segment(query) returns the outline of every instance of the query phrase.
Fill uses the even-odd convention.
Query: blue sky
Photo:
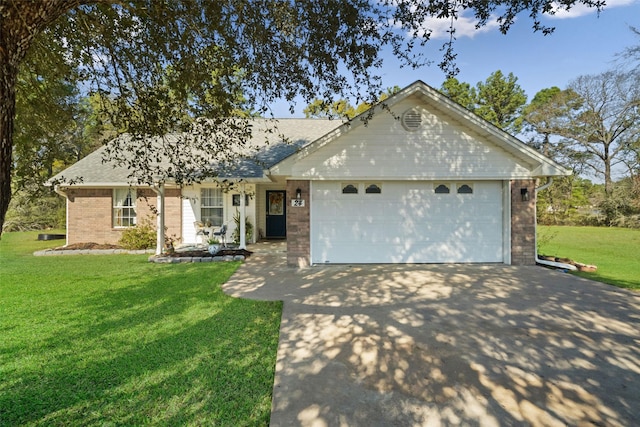
[[[631,32],[629,25],[640,29],[640,0],[607,0],[607,6],[599,15],[594,11],[579,7],[574,8],[569,12],[543,19],[543,24],[556,27],[554,33],[548,36],[533,32],[530,19],[526,15],[519,18],[506,35],[502,35],[492,23],[479,31],[473,29],[473,23],[463,15],[456,25],[456,39],[457,64],[460,69],[458,80],[472,84],[485,80],[493,71],[500,70],[505,74],[513,73],[530,100],[539,90],[553,86],[564,88],[572,80],[581,75],[597,73],[620,66],[615,56],[627,47],[640,44],[640,37]],[[381,69],[384,87],[398,86],[405,87],[418,79],[438,89],[446,77],[436,64],[442,59],[439,49],[448,36],[442,31],[423,48],[428,57],[435,61],[433,65],[415,70],[398,68],[399,63],[389,56]],[[275,117],[287,117],[291,115],[285,105],[275,105]],[[295,116],[301,117],[305,105],[297,104]],[[443,27],[439,22],[432,22],[427,25],[431,28]]]

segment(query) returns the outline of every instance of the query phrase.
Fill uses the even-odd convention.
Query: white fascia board
[[[573,174],[572,170],[562,167],[558,167],[554,165],[547,163],[541,163],[537,168],[532,171],[532,176],[535,177],[565,176],[569,176]]]
[[[120,187],[151,188],[151,186],[147,184],[137,184],[125,182],[81,182],[83,183],[67,184],[62,183],[57,185],[58,187],[66,189],[75,188],[111,188]]]
[[[287,176],[288,180],[328,181],[366,181],[370,182],[409,181],[471,181],[475,182],[482,181],[496,181],[526,179],[530,179],[536,176],[528,174],[508,174],[506,175],[472,176],[449,175],[445,176],[344,176],[340,177],[332,176]],[[540,175],[544,177],[549,175]]]
[[[144,183],[116,182],[80,182],[82,183],[66,184],[62,183],[56,185],[60,188],[106,188],[125,187],[148,188],[152,188],[151,185]],[[273,181],[268,176],[264,175],[258,178],[254,177],[248,178],[221,178],[230,181],[250,183],[265,183]],[[164,184],[165,188],[180,188],[180,186],[172,182],[165,182]],[[199,182],[193,182],[192,184],[212,183],[217,181],[213,179],[206,179]],[[52,184],[48,183],[49,187]]]

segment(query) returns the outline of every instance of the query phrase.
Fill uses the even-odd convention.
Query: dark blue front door
[[[267,201],[266,208],[266,238],[286,238],[286,195],[285,191],[266,191],[266,197]]]

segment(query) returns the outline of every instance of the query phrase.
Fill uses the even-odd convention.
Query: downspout
[[[53,189],[54,189],[54,192],[63,197],[66,199],[68,198],[67,195],[67,194],[60,186],[56,184]]]
[[[536,252],[535,259],[536,264],[567,270],[575,271],[578,269],[574,265],[562,263],[540,259],[537,250],[537,193],[548,188],[553,182],[553,177],[548,177],[547,183],[539,187],[535,188],[536,199],[535,210],[535,235],[534,240]]]

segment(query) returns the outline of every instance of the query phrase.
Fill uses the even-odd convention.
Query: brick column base
[[[310,265],[310,184],[308,180],[292,180],[287,181],[286,192],[286,198],[287,208],[286,212],[287,234],[287,262],[288,266],[302,268]],[[298,188],[303,192],[301,197],[305,203],[305,207],[297,207],[291,206],[291,200],[296,197],[296,192]]]
[[[535,211],[536,201],[535,188],[536,180],[511,180],[511,265],[535,265],[536,247],[535,243],[536,223]],[[523,189],[527,190],[529,200],[523,201]]]

